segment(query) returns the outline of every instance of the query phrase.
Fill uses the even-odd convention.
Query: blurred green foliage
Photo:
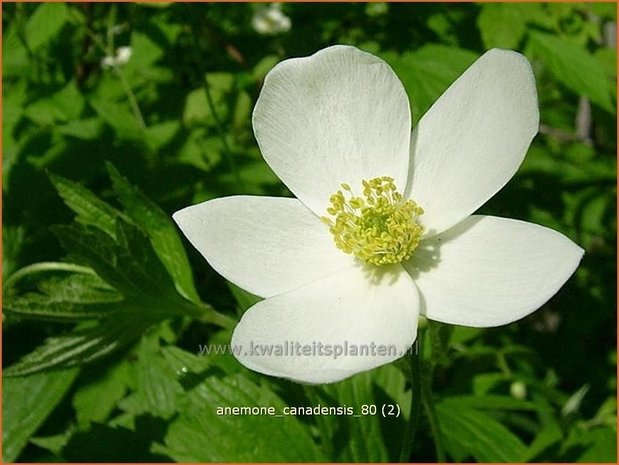
[[[489,47],[518,49],[530,59],[536,75],[542,118],[540,130],[519,173],[481,212],[536,222],[561,231],[587,250],[576,276],[540,311],[515,325],[487,330],[430,325],[422,365],[432,376],[441,436],[450,461],[616,461],[616,8],[614,3],[485,4],[282,4],[293,26],[286,32],[261,36],[251,25],[262,4],[3,3],[3,365],[3,447],[4,461],[397,461],[411,394],[401,363],[383,367],[331,386],[305,387],[251,373],[229,356],[197,356],[199,344],[228,343],[235,320],[255,299],[228,284],[181,239],[169,217],[177,209],[207,199],[231,194],[290,195],[262,159],[252,134],[251,112],[266,72],[283,58],[307,55],[334,43],[352,44],[386,59],[400,76],[410,97],[415,123],[456,77]],[[318,405],[399,404],[404,415],[397,417],[227,417],[214,414],[214,406],[239,405]],[[435,461],[432,429],[424,416],[412,450],[412,461]],[[131,47],[130,59],[123,61],[121,47]]]

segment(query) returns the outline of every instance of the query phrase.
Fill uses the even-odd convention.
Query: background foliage
[[[405,364],[386,366],[330,386],[306,387],[249,372],[229,356],[198,356],[198,344],[228,343],[234,323],[254,299],[227,284],[179,235],[169,216],[179,208],[214,197],[233,194],[290,195],[261,158],[251,131],[250,114],[267,70],[286,57],[307,55],[333,43],[352,44],[381,56],[393,66],[409,92],[415,123],[449,84],[485,50],[494,46],[519,50],[532,61],[539,90],[542,126],[517,177],[481,211],[536,222],[561,231],[587,250],[577,274],[548,304],[529,318],[507,327],[483,330],[431,325],[423,352],[425,370],[431,372],[440,431],[434,434],[424,415],[411,454],[412,461],[433,461],[437,433],[452,461],[616,461],[616,200],[616,13],[614,4],[283,4],[282,9],[293,25],[288,32],[261,36],[252,27],[252,18],[264,4],[2,4],[3,38],[3,452],[5,461],[398,461],[410,397]],[[213,406],[256,405],[318,405],[399,404],[404,414],[399,417],[224,417],[215,415]],[[106,68],[101,61],[121,46],[130,46],[133,53],[126,64]]]

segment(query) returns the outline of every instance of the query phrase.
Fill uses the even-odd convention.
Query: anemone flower
[[[253,130],[265,160],[296,198],[233,196],[211,200],[176,212],[173,217],[189,240],[221,275],[238,286],[265,299],[248,309],[237,325],[231,341],[240,362],[254,371],[308,383],[331,383],[392,361],[406,353],[416,338],[419,315],[444,323],[477,327],[505,325],[529,315],[551,298],[574,272],[584,251],[561,233],[524,221],[472,214],[508,182],[520,165],[540,123],[534,76],[527,60],[517,52],[495,49],[488,51],[460,76],[431,107],[411,133],[411,113],[405,89],[391,68],[383,60],[350,46],[332,46],[307,57],[284,60],[268,73],[253,113]]]

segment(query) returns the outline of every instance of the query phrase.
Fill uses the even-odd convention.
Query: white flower
[[[263,157],[298,199],[243,196],[216,199],[175,212],[174,218],[188,238],[220,274],[245,290],[265,298],[246,312],[234,332],[232,344],[244,349],[237,357],[245,366],[262,373],[310,383],[333,382],[392,361],[402,355],[415,340],[419,315],[446,323],[478,327],[501,326],[527,316],[554,295],[576,269],[584,251],[561,234],[547,228],[517,220],[471,214],[505,185],[518,169],[538,128],[539,117],[534,78],[528,61],[519,53],[495,49],[484,54],[440,97],[411,133],[411,116],[404,88],[390,67],[377,57],[348,46],[333,46],[308,57],[287,60],[277,65],[267,76],[253,114],[253,126]],[[251,354],[250,347],[280,347],[291,341],[298,344],[396,346],[399,352],[369,356],[286,356],[276,350],[270,355]],[[364,196],[355,198],[365,180]]]
[[[277,3],[271,3],[269,6],[258,9],[252,17],[252,27],[259,33],[265,35],[275,35],[289,31],[291,27],[291,19],[281,11],[281,4]]]
[[[116,56],[107,56],[102,59],[101,64],[103,68],[110,68],[119,66],[123,65],[127,63],[131,57],[132,53],[132,48],[129,46],[123,46],[116,49]]]

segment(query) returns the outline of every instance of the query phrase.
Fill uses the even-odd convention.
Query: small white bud
[[[517,399],[522,400],[526,398],[527,392],[527,388],[524,382],[520,381],[516,381],[511,384],[510,388],[510,392],[513,397]]]
[[[101,61],[101,66],[104,68],[110,68],[114,67],[121,66],[127,63],[131,57],[132,53],[132,48],[129,46],[124,46],[117,48],[115,56],[108,56],[104,57]]]
[[[274,35],[286,32],[291,28],[291,19],[281,11],[281,4],[277,3],[272,3],[267,7],[257,10],[252,19],[252,26],[259,34],[268,35]]]

